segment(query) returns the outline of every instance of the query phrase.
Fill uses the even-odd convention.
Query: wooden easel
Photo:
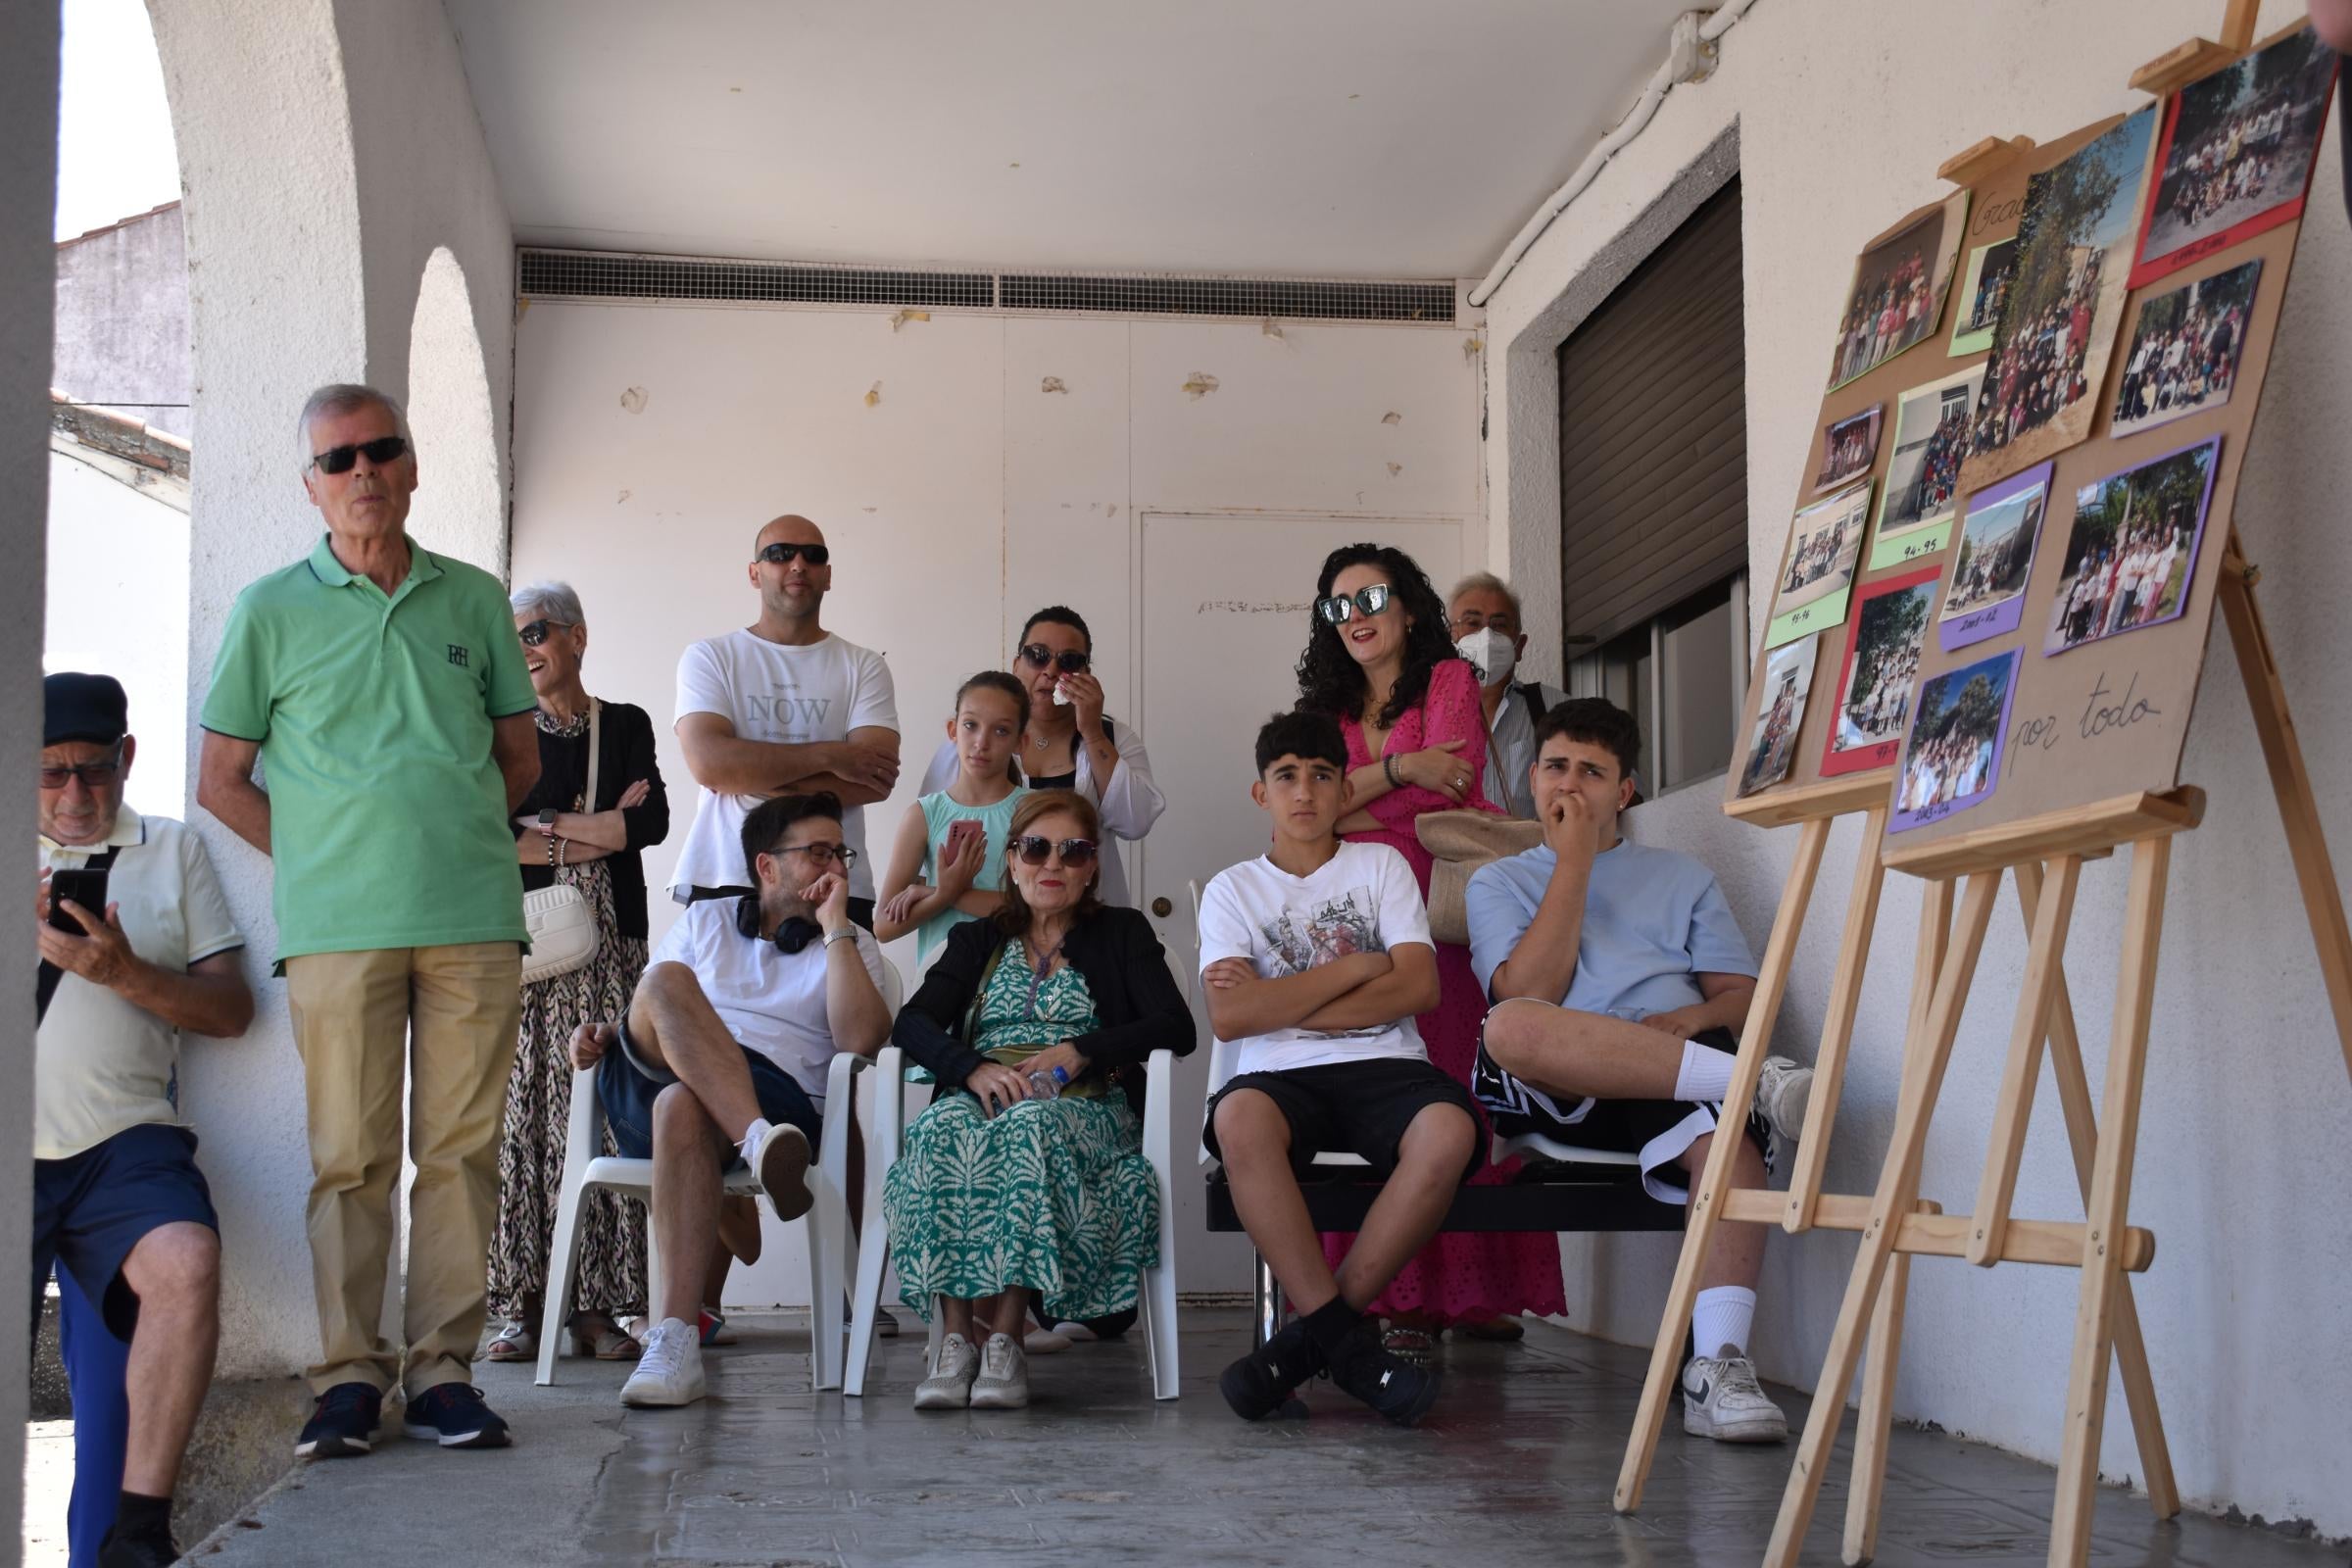
[[[2197,789],[2134,795],[1885,855],[1886,866],[1930,879],[1895,1127],[1769,1548],[1765,1568],[1792,1568],[1807,1530],[1869,1320],[1872,1346],[1845,1539],[1847,1563],[1870,1559],[1884,1483],[1886,1402],[1901,1334],[1905,1253],[1963,1255],[1983,1266],[2004,1260],[2071,1264],[2082,1272],[2049,1555],[2053,1566],[2082,1563],[2087,1548],[2111,1352],[2120,1361],[2154,1508],[2162,1518],[2178,1509],[2128,1279],[2153,1259],[2154,1238],[2126,1224],[2172,836],[2199,824],[2205,803]],[[1977,1212],[1971,1217],[1913,1214],[1925,1140],[2003,873],[2014,875],[2032,935]],[[2352,939],[2280,678],[2251,589],[2258,575],[2230,535],[2219,592],[2289,843],[2346,1062],[2352,1072]],[[2127,847],[2133,858],[2099,1131],[2065,994],[2061,959],[2082,863]],[[2045,1039],[2086,1200],[2082,1223],[2016,1220],[2008,1214]],[[1955,880],[1966,877],[1956,928],[1944,935]]]

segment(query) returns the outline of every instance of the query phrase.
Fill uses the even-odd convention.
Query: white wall
[[[9,13],[9,47],[0,50],[0,494],[9,498],[4,540],[12,569],[0,577],[0,777],[26,779],[37,760],[41,701],[39,660],[44,501],[48,475],[48,370],[51,361],[54,253],[50,227],[54,207],[57,136],[59,16],[57,4],[35,0]],[[35,952],[20,942],[0,949],[0,1156],[22,1173],[30,1155]],[[26,1376],[27,1294],[19,1288],[0,1301],[0,1520],[16,1521],[22,1514]],[[27,1257],[30,1246],[29,1182],[9,1182],[0,1209],[0,1258]],[[0,791],[0,831],[29,854],[34,837],[35,800],[31,788]],[[0,1566],[17,1563],[23,1550],[18,1531],[0,1528]]]
[[[1668,96],[1652,124],[1551,228],[1491,304],[1491,551],[1524,568],[1556,556],[1557,507],[1546,387],[1553,347],[1597,297],[1592,274],[1628,265],[1610,249],[1627,229],[1658,230],[1719,183],[1730,160],[1742,177],[1752,559],[1776,559],[1820,399],[1820,368],[1854,251],[1894,217],[1940,194],[1936,165],[1985,134],[2054,137],[2145,100],[2124,85],[2134,66],[2218,21],[2212,0],[2101,3],[1765,0],[1726,37],[1718,74]],[[2205,827],[2177,841],[2132,1213],[2162,1244],[2137,1295],[2180,1487],[2188,1498],[2352,1534],[2342,1412],[2352,1401],[2352,1363],[2335,1351],[2351,1329],[2352,1234],[2331,1221],[2352,1203],[2352,1170],[2340,1157],[2352,1102],[2230,645],[2217,634],[2181,777],[2211,792]],[[2352,555],[2338,526],[2351,481],[2351,270],[2332,129],[2321,165],[2237,514],[2252,557],[2269,567],[2260,591],[2338,857],[2352,854],[2347,700],[2329,674],[2352,657]],[[1923,1263],[1914,1271],[1897,1411],[2048,1459],[2057,1453],[2077,1286],[2075,1271]],[[2002,991],[2023,970],[2022,925],[2005,891],[1929,1147],[1922,1193],[1960,1212],[1973,1205],[2009,1022]],[[1869,1192],[1890,1126],[1919,884],[1897,876],[1887,889],[1830,1175],[1833,1191]],[[1812,1385],[1854,1250],[1851,1237],[1822,1234],[1773,1241],[1757,1352],[1767,1375]],[[1634,837],[1692,849],[1709,860],[1760,947],[1794,838],[1727,821],[1707,783],[1638,809]],[[1674,1257],[1671,1241],[1628,1238],[1567,1248],[1574,1321],[1613,1339],[1648,1343]],[[2084,872],[2068,974],[2099,1082],[2127,871],[2122,858]],[[1837,830],[1778,1039],[1805,1057],[1818,1032],[1858,829]],[[2042,1091],[2015,1212],[2065,1218],[2082,1212],[2054,1096]],[[2120,1393],[2110,1402],[2101,1466],[2111,1478],[2139,1471]],[[1531,621],[1556,614],[1556,589],[1530,577]],[[2270,0],[2265,30],[2299,20],[2295,0]]]
[[[654,715],[674,812],[669,844],[646,855],[649,883],[664,883],[694,807],[694,788],[670,734],[675,661],[685,643],[750,622],[758,607],[744,574],[753,534],[771,515],[797,510],[823,525],[836,558],[827,627],[888,654],[898,692],[906,765],[896,797],[868,812],[869,853],[881,858],[944,725],[955,687],[973,670],[1003,666],[1028,612],[1058,600],[1090,619],[1110,713],[1131,716],[1143,685],[1132,622],[1135,518],[1143,512],[1478,516],[1477,368],[1462,329],[1285,324],[1277,337],[1249,322],[1008,318],[941,312],[894,330],[888,313],[771,309],[612,307],[534,301],[517,328],[514,579],[566,578],[579,590],[592,628],[586,679],[599,696],[639,704]],[[771,1242],[765,1262],[732,1286],[736,1300],[806,1301],[799,1248]],[[1259,711],[1242,710],[1226,735],[1147,734],[1155,756],[1202,744],[1231,750],[1240,788]],[[1184,931],[1183,872],[1154,867],[1151,892],[1172,888]],[[1218,377],[1218,389],[1195,400],[1181,389],[1196,370]],[[1219,680],[1218,649],[1200,649],[1199,678]],[[1185,1289],[1243,1288],[1235,1278],[1184,1281]],[[1281,584],[1286,598],[1310,598],[1312,582]],[[673,911],[655,894],[656,938]],[[911,951],[894,955],[912,984]]]
[[[189,596],[188,708],[190,744],[227,610],[245,583],[308,555],[321,528],[299,484],[296,417],[309,391],[330,381],[369,381],[402,398],[409,394],[413,337],[428,262],[443,247],[463,274],[478,367],[440,382],[445,368],[419,367],[428,385],[484,385],[490,429],[450,462],[493,468],[469,514],[440,518],[433,543],[496,572],[504,569],[505,420],[511,398],[512,239],[448,24],[436,0],[271,0],[242,7],[151,7],[183,174],[196,393]],[[254,960],[257,1019],[243,1040],[190,1054],[183,1073],[183,1106],[203,1140],[202,1160],[223,1218],[222,1377],[276,1376],[316,1359],[318,1345],[303,1211],[310,1179],[300,1072],[279,983],[267,974],[276,947],[268,861],[191,805],[183,812],[202,830]],[[464,353],[467,335],[431,309],[416,346]],[[420,481],[430,487],[437,454],[420,450]],[[459,298],[445,278],[433,299]]]
[[[91,463],[53,450],[49,465],[45,669],[108,672],[123,683],[138,749],[127,798],[134,808],[172,817],[184,814],[187,773],[186,728],[189,516],[148,488],[134,488]]]

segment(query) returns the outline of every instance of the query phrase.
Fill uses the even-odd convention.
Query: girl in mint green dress
[[[958,769],[946,789],[919,797],[919,811],[903,815],[881,885],[873,933],[885,943],[915,932],[918,966],[926,966],[952,928],[1001,908],[1005,841],[1012,810],[1024,795],[1015,755],[1031,710],[1027,686],[1006,672],[987,671],[972,676],[958,691],[946,733],[956,748]]]

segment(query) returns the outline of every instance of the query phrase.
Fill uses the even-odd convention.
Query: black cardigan
[[[670,810],[657,759],[654,729],[646,710],[628,704],[604,702],[598,723],[600,759],[597,801],[590,804],[590,810],[610,809],[630,783],[643,778],[651,790],[645,802],[623,811],[626,849],[605,857],[612,882],[618,936],[644,940],[648,935],[647,894],[641,852],[666,838]],[[541,766],[539,779],[514,813],[527,818],[546,808],[568,811],[586,787],[587,750],[585,737],[556,737],[540,729],[537,734]],[[552,886],[554,873],[544,862],[520,866],[525,892]],[[529,830],[517,823],[516,837]]]
[[[1188,1055],[1196,1046],[1196,1028],[1181,989],[1167,967],[1164,952],[1147,916],[1132,908],[1104,906],[1072,927],[1061,950],[1091,993],[1101,1028],[1069,1042],[1088,1061],[1088,1072],[1105,1073],[1128,1068],[1122,1079],[1131,1103],[1140,1111],[1144,1094],[1143,1065],[1155,1049]],[[961,1040],[961,1032],[990,957],[1006,939],[993,919],[981,918],[956,924],[914,996],[905,1004],[894,1025],[891,1041],[947,1086],[960,1086],[987,1058]]]

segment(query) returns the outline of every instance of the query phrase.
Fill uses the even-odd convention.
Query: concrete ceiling
[[[868,0],[864,5],[783,0],[446,0],[518,240],[551,245],[794,260],[1361,276],[1473,277],[1619,118],[1664,54],[1669,24],[1690,0]]]

